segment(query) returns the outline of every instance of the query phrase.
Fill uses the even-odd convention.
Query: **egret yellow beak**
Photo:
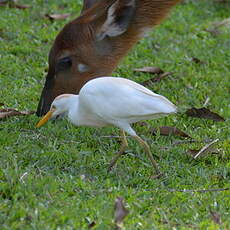
[[[52,115],[55,110],[55,109],[52,108],[48,113],[47,111],[47,114],[36,124],[36,128],[40,128],[42,126],[46,123],[47,123],[49,119],[50,119]]]

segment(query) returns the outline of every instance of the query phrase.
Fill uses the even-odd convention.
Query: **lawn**
[[[135,73],[133,69],[148,66],[156,66],[173,74],[161,81],[147,86],[155,92],[164,95],[184,111],[189,108],[205,106],[225,118],[224,122],[189,117],[181,113],[147,123],[151,126],[136,125],[135,129],[149,144],[153,153],[159,156],[158,162],[164,176],[157,180],[150,179],[151,165],[147,157],[135,141],[129,138],[129,149],[111,172],[107,173],[108,163],[119,148],[118,130],[112,127],[97,129],[73,126],[66,120],[51,122],[39,129],[34,128],[38,119],[35,115],[14,117],[0,120],[0,229],[88,229],[90,223],[94,222],[94,229],[114,229],[113,216],[115,199],[119,196],[123,197],[129,213],[124,220],[124,229],[230,229],[230,191],[223,188],[230,188],[230,141],[229,137],[230,97],[229,79],[230,67],[230,28],[224,27],[218,28],[219,33],[209,32],[215,22],[219,22],[229,17],[230,4],[212,0],[189,0],[175,7],[169,17],[136,46],[122,62],[113,75],[128,78],[140,83],[154,76],[144,73]],[[81,0],[61,0],[45,1],[25,0],[19,2],[33,7],[23,10],[4,7],[0,7],[0,102],[6,107],[22,110],[35,110],[43,87],[48,53],[56,34],[70,19],[50,21],[43,16],[47,13],[71,13],[71,18],[77,17],[81,8]],[[158,132],[155,136],[151,134],[150,127],[159,127],[170,126],[176,127],[190,135],[194,139],[182,138],[174,135],[162,136]],[[218,139],[215,151],[219,154],[209,154],[196,160],[186,153],[190,149],[199,149],[214,139]]]

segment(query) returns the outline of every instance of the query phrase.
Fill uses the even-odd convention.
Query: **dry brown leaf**
[[[158,67],[154,67],[146,66],[148,67],[138,68],[139,69],[134,69],[135,72],[140,72],[147,73],[156,74],[160,74],[164,73],[164,71]]]
[[[186,111],[186,115],[192,117],[208,119],[215,121],[225,121],[225,119],[216,113],[213,112],[206,108],[191,108]]]
[[[204,64],[205,62],[199,59],[200,58],[193,57],[192,56],[191,61],[197,64]]]
[[[165,72],[165,73],[158,75],[155,77],[147,80],[141,83],[143,86],[148,86],[155,82],[155,83],[160,81],[170,75],[172,75],[172,72]]]
[[[33,111],[21,111],[21,112],[17,110],[9,108],[5,108],[7,109],[0,109],[0,119],[3,119],[8,118],[14,116],[29,115],[36,113]]]
[[[134,71],[139,72],[155,74],[157,75],[156,77],[149,79],[141,83],[142,85],[147,86],[151,84],[152,83],[161,81],[161,80],[170,75],[172,75],[172,72],[165,72],[161,69],[158,67],[152,67],[146,66],[148,67],[144,67],[139,69],[134,69]]]
[[[123,201],[124,199],[121,197],[117,197],[115,201],[114,212],[114,221],[116,225],[117,229],[121,229],[122,227],[123,222],[124,218],[128,215],[129,211],[125,208]]]
[[[230,27],[230,18],[226,18],[228,19],[225,19],[219,22],[213,24],[215,28],[221,27],[225,26],[223,27]]]
[[[214,149],[214,145],[220,140],[218,139],[217,139],[213,141],[205,145],[205,146],[198,150],[192,149],[188,150],[187,154],[191,155],[194,159],[196,159],[209,153],[213,153],[217,151]]]
[[[159,81],[168,76],[174,74],[171,72],[163,72],[165,73],[160,74],[158,78],[157,77],[157,81]]]
[[[0,2],[0,6],[9,6],[11,8],[26,9],[32,7],[28,5],[24,5],[18,4],[16,2],[16,0],[3,0],[1,1]]]
[[[46,17],[52,21],[53,20],[59,20],[68,18],[70,15],[71,14],[68,13],[64,14],[45,14],[45,18]]]
[[[210,210],[210,214],[212,219],[216,224],[221,225],[222,223],[220,214],[214,211]]]
[[[204,30],[210,33],[215,37],[219,35],[220,33],[221,32],[217,29],[213,28],[209,28]]]
[[[219,22],[213,23],[213,26],[211,28],[207,28],[206,31],[210,32],[212,35],[216,36],[221,33],[221,29],[222,27],[226,28],[230,28],[230,18],[226,18],[228,19],[225,19]]]
[[[13,8],[24,9],[30,8],[32,6],[26,5],[20,5],[22,4],[18,5],[20,4],[16,4],[12,6],[9,7]]]
[[[151,133],[154,135],[156,135],[159,130],[160,135],[165,136],[173,135],[175,136],[187,138],[192,138],[189,135],[179,129],[175,127],[163,126],[164,127],[155,128],[151,129]]]

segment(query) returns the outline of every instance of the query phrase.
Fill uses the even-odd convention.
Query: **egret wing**
[[[89,112],[89,113],[93,113],[100,117],[104,119],[110,120],[125,120],[131,122],[135,122],[139,120],[145,119],[149,119],[154,118],[154,115],[167,114],[175,111],[175,107],[169,100],[162,96],[154,93],[148,89],[134,82],[127,79],[122,78],[108,77],[104,77],[96,79],[89,82],[84,86],[80,92],[80,100],[85,107]]]

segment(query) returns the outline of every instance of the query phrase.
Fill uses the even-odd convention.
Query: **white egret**
[[[124,152],[128,144],[126,139],[125,132],[132,136],[135,139],[142,145],[150,160],[157,174],[159,175],[160,171],[156,162],[155,161],[148,145],[145,141],[138,136],[130,124],[143,120],[155,119],[176,112],[176,106],[163,96],[154,93],[143,86],[125,78],[111,77],[101,77],[89,81],[83,86],[78,95],[68,94],[62,94],[55,98],[51,105],[50,111],[39,121],[36,127],[39,127],[46,123],[49,119],[65,113],[72,124],[79,126],[83,126],[102,127],[112,125],[121,129],[121,138],[122,142],[120,150],[115,158],[111,162],[109,169],[113,167],[118,159]]]

